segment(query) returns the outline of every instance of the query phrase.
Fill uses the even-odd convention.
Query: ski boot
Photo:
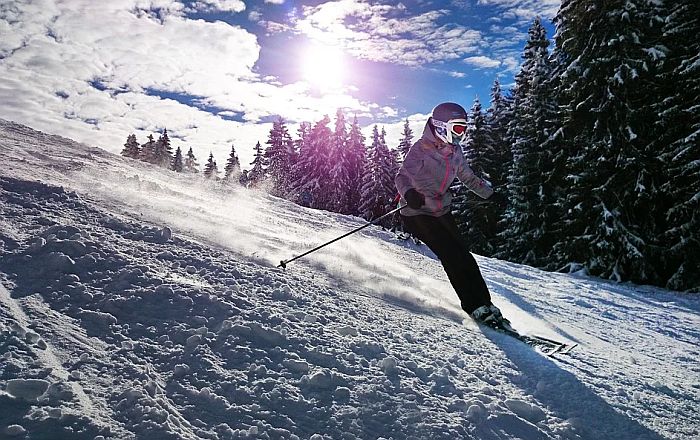
[[[509,321],[503,317],[501,311],[496,306],[492,305],[485,305],[481,306],[472,312],[471,315],[474,320],[489,327],[510,332],[516,332],[511,326]]]

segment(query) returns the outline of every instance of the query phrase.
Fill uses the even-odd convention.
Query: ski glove
[[[404,195],[404,199],[407,203],[410,208],[415,209],[419,209],[425,205],[425,196],[413,188],[409,189]]]

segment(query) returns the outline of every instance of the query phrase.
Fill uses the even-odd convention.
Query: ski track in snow
[[[477,257],[495,301],[520,331],[580,343],[570,355],[551,359],[506,336],[478,328],[461,312],[440,265],[426,248],[398,240],[374,226],[290,264],[286,271],[274,267],[281,261],[364,224],[360,219],[306,209],[255,191],[223,189],[220,185],[157,170],[69,140],[0,120],[0,399],[0,438],[55,439],[356,439],[699,439],[700,375],[700,302],[697,296],[542,271],[493,259]]]

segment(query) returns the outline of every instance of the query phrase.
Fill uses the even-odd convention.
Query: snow
[[[579,275],[559,274],[476,256],[496,302],[519,330],[580,344],[572,353],[551,359],[506,336],[478,328],[461,310],[438,261],[428,250],[372,226],[279,270],[276,264],[363,224],[360,219],[307,209],[260,193],[216,184],[147,167],[97,149],[0,120],[0,438],[134,439],[139,438],[206,439],[268,438],[303,439],[439,439],[687,439],[700,437],[697,403],[700,399],[700,301],[697,295],[684,295],[651,287],[611,283]]]

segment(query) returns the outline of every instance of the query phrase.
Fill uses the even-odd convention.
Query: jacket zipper
[[[440,187],[439,193],[442,194],[444,193],[448,178],[449,174],[449,166],[448,155],[441,155],[445,162],[446,169],[444,177]],[[442,210],[443,208],[442,197],[440,197],[438,201],[438,211]]]

